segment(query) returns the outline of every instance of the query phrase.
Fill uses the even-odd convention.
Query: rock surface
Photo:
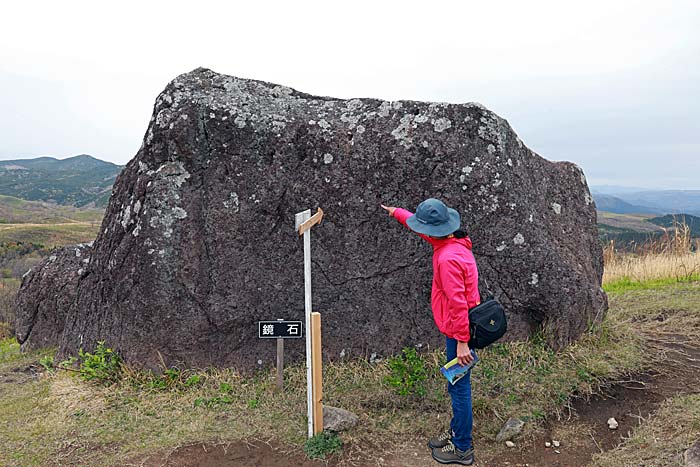
[[[294,229],[294,213],[319,206],[327,213],[322,224],[312,230],[314,308],[322,313],[325,357],[384,355],[410,345],[441,348],[445,342],[434,327],[430,310],[431,248],[380,210],[379,203],[413,208],[426,197],[439,197],[462,214],[463,225],[473,240],[482,280],[504,304],[509,314],[509,339],[522,339],[543,328],[550,343],[557,348],[573,340],[604,315],[608,304],[601,285],[602,256],[596,230],[596,212],[582,169],[569,162],[549,162],[525,147],[506,121],[478,104],[453,104],[316,97],[282,86],[218,74],[202,68],[175,78],[158,97],[141,149],[118,176],[90,261],[79,276],[62,273],[77,266],[45,264],[26,276],[17,299],[24,346],[58,344],[63,355],[105,340],[131,363],[155,367],[161,362],[191,366],[230,365],[248,369],[274,364],[274,343],[256,338],[258,319],[303,319],[303,246]],[[298,339],[286,346],[288,358],[300,358],[305,345]]]
[[[357,424],[359,420],[357,416],[351,412],[344,409],[323,405],[323,424],[324,430],[339,432],[347,430],[354,427]]]
[[[74,316],[79,282],[89,266],[92,244],[81,244],[56,250],[23,277],[22,292],[18,294],[16,305],[17,318],[16,327],[16,337],[20,343],[29,344],[37,348],[58,346],[61,340],[67,315]],[[26,340],[31,336],[31,341]]]
[[[496,436],[496,441],[501,442],[511,440],[521,433],[525,423],[521,419],[515,418],[509,418]]]
[[[700,467],[700,440],[697,440],[684,454],[685,467]]]

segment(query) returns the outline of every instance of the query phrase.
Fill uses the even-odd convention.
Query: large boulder
[[[75,308],[77,301],[77,290],[81,277],[86,273],[92,248],[92,244],[81,244],[58,249],[23,276],[22,285],[15,304],[17,317],[16,326],[16,338],[26,347],[30,345],[39,348],[59,346],[62,337],[67,315],[75,316]]]
[[[294,230],[294,214],[320,205],[326,212],[323,223],[312,230],[313,308],[322,313],[325,357],[383,355],[414,344],[441,348],[444,343],[433,323],[430,310],[431,248],[380,210],[380,203],[413,208],[426,197],[438,197],[461,212],[464,226],[473,240],[485,293],[487,288],[503,302],[509,312],[509,339],[524,339],[540,329],[555,348],[567,344],[604,315],[608,303],[601,286],[602,256],[597,236],[595,207],[581,169],[572,163],[547,161],[526,147],[505,120],[480,105],[315,97],[283,86],[218,74],[204,68],[177,77],[159,96],[141,148],[118,177],[89,263],[77,279],[76,291],[59,300],[61,281],[76,281],[47,272],[48,263],[29,274],[19,292],[23,331],[20,338],[29,345],[44,345],[48,339],[34,335],[31,317],[56,313],[55,339],[64,354],[104,339],[132,363],[155,367],[160,362],[192,366],[231,365],[246,369],[273,363],[274,343],[256,338],[258,319],[303,319],[303,243]],[[295,359],[303,353],[303,343],[299,340],[287,343],[288,355]],[[54,295],[47,303],[37,298],[48,287]]]

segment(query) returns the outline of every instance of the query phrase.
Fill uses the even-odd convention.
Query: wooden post
[[[323,395],[322,382],[322,356],[321,333],[321,315],[317,312],[311,313],[312,329],[312,370],[313,392],[313,415],[314,435],[323,432],[323,408],[322,399]]]
[[[308,437],[311,438],[314,434],[314,416],[313,409],[314,403],[313,396],[312,373],[312,349],[311,338],[312,334],[311,323],[312,305],[311,282],[311,227],[321,222],[323,215],[322,209],[318,208],[317,212],[312,217],[310,209],[296,214],[295,217],[295,228],[303,238],[304,244],[304,285],[305,307],[306,349],[307,389],[307,419]]]
[[[277,341],[277,388],[280,392],[284,390],[283,372],[284,362],[284,338],[278,338]],[[278,321],[283,321],[282,319],[278,319]]]

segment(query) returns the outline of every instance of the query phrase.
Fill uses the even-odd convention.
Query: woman
[[[447,207],[441,200],[430,198],[419,204],[414,214],[404,209],[380,205],[394,218],[429,242],[433,248],[433,275],[431,301],[434,320],[438,328],[446,337],[447,362],[457,357],[461,364],[468,365],[474,358],[473,350],[469,350],[469,310],[480,303],[477,266],[471,250],[472,242],[461,229],[459,212]],[[450,429],[430,440],[428,444],[436,461],[445,464],[471,465],[474,461],[472,441],[472,409],[470,372],[453,385],[448,383],[448,391],[451,397],[453,413]]]

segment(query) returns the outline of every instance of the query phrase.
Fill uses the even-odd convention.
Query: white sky
[[[62,157],[85,153],[124,165],[138,150],[157,94],[177,75],[203,65],[218,72],[284,84],[308,93],[345,98],[364,97],[459,102],[479,101],[508,120],[527,145],[550,160],[571,160],[583,166],[592,184],[632,185],[653,188],[700,188],[700,0],[640,1],[431,1],[274,2],[251,0],[240,2],[120,1],[109,8],[96,1],[39,1],[3,2],[0,18],[0,160],[48,155]]]

